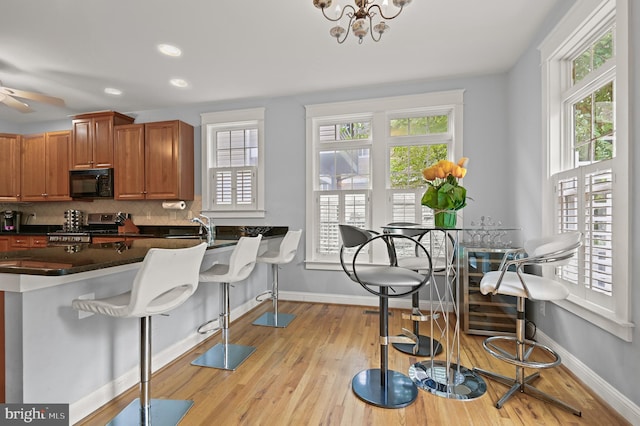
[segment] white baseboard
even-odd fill
[[[375,307],[379,306],[379,298],[375,296],[338,295],[333,294],[300,292],[279,291],[279,300],[293,301],[315,303],[338,304],[345,305],[368,306]],[[389,308],[411,309],[413,303],[409,297],[403,298],[389,298]],[[420,300],[420,309],[426,310],[430,309],[430,301]],[[449,312],[453,311],[450,305],[447,310]]]
[[[69,410],[70,424],[74,424],[90,414],[119,395],[138,383],[140,379],[140,371],[138,365],[119,377],[79,400],[71,404]],[[152,368],[154,372],[162,368],[193,348],[208,338],[218,333],[218,331],[211,334],[201,335],[195,331],[182,340],[167,348],[152,357]],[[259,303],[252,299],[232,310],[230,316],[231,321],[245,314],[255,308]],[[216,324],[212,324],[212,328],[216,328]]]
[[[640,407],[634,403],[589,368],[576,357],[546,335],[538,329],[536,336],[536,340],[540,343],[550,347],[560,355],[563,365],[577,377],[597,395],[605,401],[617,412],[633,425],[640,425]]]

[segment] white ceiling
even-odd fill
[[[340,46],[327,34],[332,25],[309,0],[108,0],[3,0],[0,9],[0,79],[4,86],[38,92],[65,99],[66,107],[56,107],[29,101],[34,112],[24,114],[0,104],[0,120],[19,123],[62,119],[77,113],[111,109],[124,113],[204,102],[278,96],[348,87],[502,72],[510,68],[528,45],[545,16],[560,0],[416,0],[409,4],[398,18],[387,22],[391,29],[378,44],[367,38],[360,46],[352,35]],[[160,43],[173,43],[183,50],[181,58],[170,58],[159,54],[155,46]],[[179,89],[169,85],[168,79],[181,76],[191,84],[187,89]],[[119,97],[104,94],[104,87],[116,87],[125,93]]]

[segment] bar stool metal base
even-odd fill
[[[474,368],[474,372],[481,374],[510,388],[499,400],[495,405],[498,409],[502,408],[507,401],[509,399],[518,392],[524,393],[534,397],[542,401],[559,407],[579,417],[583,416],[581,411],[565,403],[534,387],[531,383],[540,378],[540,373],[536,372],[523,378],[522,383],[513,378],[504,376],[490,371]]]
[[[386,386],[381,386],[381,369],[369,369],[359,372],[352,380],[352,388],[354,393],[362,400],[367,403],[384,408],[402,408],[408,406],[416,400],[418,393],[418,388],[410,378],[399,372],[388,370],[387,375]]]
[[[264,326],[271,327],[284,328],[288,326],[291,321],[296,317],[292,314],[282,313],[275,314],[272,312],[266,312],[252,323],[254,325]]]
[[[191,363],[193,365],[221,369],[235,371],[239,365],[243,363],[255,350],[255,347],[232,344],[225,344],[219,343],[203,354]]]
[[[477,374],[465,367],[460,366],[458,371],[458,365],[454,363],[450,363],[450,367],[448,375],[445,361],[431,361],[429,360],[413,364],[409,369],[409,376],[415,383],[419,387],[433,394],[450,399],[463,400],[468,400],[477,398],[483,395],[487,391],[486,382]]]
[[[187,412],[193,406],[193,401],[187,400],[174,400],[152,399],[150,403],[150,408],[151,416],[149,424],[155,426],[175,426],[180,422]],[[115,417],[106,426],[121,426],[144,425],[141,418],[140,398],[136,398]]]
[[[432,340],[429,336],[419,335],[419,348],[416,354],[413,353],[414,344],[398,343],[393,343],[392,346],[397,350],[404,353],[411,355],[426,357],[431,356],[431,340]],[[433,338],[434,355],[438,355],[442,352],[443,348],[441,343],[434,339]]]

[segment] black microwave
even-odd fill
[[[87,198],[85,199],[104,198],[113,198],[113,168],[107,169],[100,169],[78,170],[70,171],[70,196],[76,199]]]

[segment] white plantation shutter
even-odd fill
[[[255,201],[256,185],[256,167],[229,167],[227,168],[215,168],[212,170],[213,182],[213,188],[215,188],[214,205],[219,208],[227,208],[232,210],[253,207]]]
[[[558,228],[559,232],[578,230],[583,233],[582,256],[573,259],[569,264],[555,269],[557,276],[573,286],[572,292],[589,300],[600,296],[588,294],[595,292],[602,296],[611,296],[614,290],[612,265],[614,253],[613,241],[613,174],[611,169],[605,166],[610,162],[602,162],[595,165],[586,166],[558,174],[556,180],[556,207]]]
[[[368,191],[319,191],[317,203],[319,211],[319,216],[317,233],[319,237],[317,249],[319,255],[334,255],[338,253],[341,245],[338,224],[346,224],[362,228],[367,228],[368,218]]]
[[[589,289],[611,295],[613,287],[612,272],[612,263],[614,252],[612,241],[612,217],[613,203],[612,180],[612,169],[588,173],[585,177],[585,228],[584,232],[585,256],[585,286]]]
[[[419,204],[417,199],[419,195],[414,192],[401,191],[392,191],[391,196],[392,222],[405,222],[418,223],[417,205]]]

